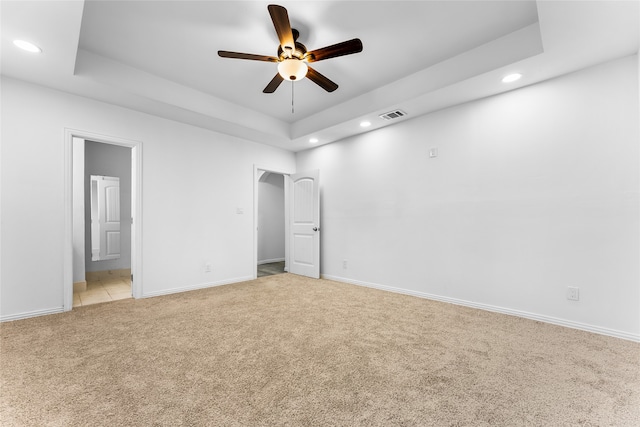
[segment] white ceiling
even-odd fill
[[[408,113],[407,118],[548,79],[595,64],[638,52],[640,11],[638,1],[282,1],[277,3],[287,8],[292,26],[300,31],[299,41],[312,50],[357,37],[363,41],[363,52],[314,63],[314,68],[340,85],[337,91],[328,93],[307,79],[292,83],[284,82],[273,95],[261,91],[276,73],[276,63],[218,58],[218,49],[276,56],[278,40],[267,10],[268,2],[254,1],[1,1],[2,35],[1,74],[293,151],[310,148],[309,137],[317,137],[322,145],[366,130],[357,125],[364,118],[373,123],[369,130],[395,123],[380,119],[377,115],[398,108]],[[18,50],[11,42],[18,38],[31,40],[44,50],[38,56]],[[523,79],[509,85],[500,82],[502,76],[515,71],[523,73]],[[291,112],[293,94],[295,113]]]

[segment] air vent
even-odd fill
[[[384,119],[387,120],[391,120],[396,119],[402,117],[406,115],[406,113],[400,110],[397,110],[389,112],[380,115],[379,117]]]

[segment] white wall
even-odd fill
[[[64,128],[142,141],[142,208],[143,294],[147,296],[242,280],[253,276],[253,164],[284,171],[322,169],[322,271],[325,276],[367,285],[392,287],[405,292],[489,308],[640,340],[639,189],[638,57],[631,57],[491,98],[455,107],[295,155],[262,145],[2,77],[1,103],[1,229],[0,316],[3,320],[62,310],[65,192]],[[580,302],[566,300],[566,286],[580,286]],[[428,159],[429,147],[439,147],[439,158]],[[204,263],[212,262],[213,272],[204,273]]]
[[[0,316],[3,320],[62,310],[64,293],[63,272],[65,193],[65,128],[74,129],[142,142],[142,293],[147,296],[242,280],[253,277],[255,267],[253,257],[253,168],[256,163],[275,170],[295,171],[295,157],[292,153],[171,121],[2,77],[1,184],[2,229],[1,234]],[[214,271],[205,274],[204,265],[210,261]],[[237,214],[237,208],[242,208],[244,214]]]
[[[322,274],[326,277],[372,286],[389,287],[404,292],[511,313],[637,340],[640,336],[639,217],[639,150],[638,57],[628,57],[546,82],[438,112],[297,154],[297,170],[321,169],[322,183]],[[580,302],[566,299],[567,286],[580,287]],[[427,153],[430,147],[438,147],[439,156],[430,160]]]
[[[86,272],[104,271],[131,268],[131,196],[132,192],[131,159],[131,148],[110,144],[99,143],[86,140],[85,145],[84,200],[85,228],[84,232],[85,260]],[[117,259],[97,261],[91,261],[91,210],[90,193],[91,185],[90,180],[92,175],[97,175],[118,177],[120,186],[120,204],[121,224],[120,228],[121,240],[121,256]]]
[[[258,263],[284,261],[285,257],[285,212],[284,189],[284,175],[272,173],[267,173],[258,181]]]

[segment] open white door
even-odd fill
[[[314,171],[289,175],[291,179],[291,205],[292,207],[290,232],[290,259],[289,272],[313,278],[320,278],[320,223],[319,170]]]
[[[112,177],[91,175],[91,237],[92,261],[107,260],[120,258],[120,202],[119,181],[119,177]]]

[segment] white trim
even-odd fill
[[[4,316],[0,316],[0,322],[14,321],[28,318],[54,314],[61,313],[65,311],[63,307],[56,308],[26,312],[13,314]]]
[[[251,276],[246,276],[237,278],[224,280],[216,282],[210,282],[188,286],[184,287],[174,288],[151,292],[143,294],[140,298],[148,298],[184,292],[226,285],[244,282],[255,279]]]
[[[140,298],[143,293],[142,254],[142,162],[142,142],[138,142],[135,146],[131,148],[131,155],[132,167],[135,165],[132,175],[131,189],[132,191],[132,209],[131,213],[133,221],[131,228],[132,242],[131,252],[132,260],[131,264],[132,294],[133,298]]]
[[[278,258],[274,259],[259,260],[256,265],[259,265],[271,263],[281,262],[285,261],[285,258]]]
[[[72,310],[73,302],[73,139],[74,135],[67,129],[65,129],[64,142],[64,216],[64,237],[62,250],[63,252],[63,279],[62,286],[63,302],[62,311],[68,311]]]
[[[515,310],[507,308],[442,296],[416,291],[383,285],[335,276],[329,275],[320,275],[324,279],[366,287],[433,300],[458,305],[509,315],[580,330],[636,342],[640,342],[640,334],[635,334],[627,332],[553,317],[519,310]]]
[[[133,219],[131,245],[131,269],[133,278],[132,285],[132,293],[134,298],[140,298],[143,292],[142,269],[142,142],[118,137],[69,128],[64,128],[64,204],[65,208],[64,223],[63,268],[63,293],[64,297],[63,306],[63,311],[70,311],[73,307],[73,191],[73,137],[92,141],[131,148],[132,172],[132,210],[131,214]]]

